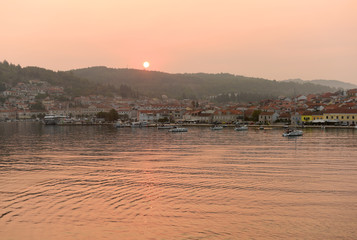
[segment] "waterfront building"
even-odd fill
[[[278,118],[279,114],[275,112],[261,112],[259,116],[259,122],[267,124],[271,124],[275,122]]]
[[[323,113],[323,120],[325,120],[327,122],[332,122],[350,125],[355,125],[357,122],[357,109],[334,109],[332,110],[328,110]]]

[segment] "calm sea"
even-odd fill
[[[0,123],[0,239],[180,239],[357,239],[357,130],[305,129],[303,137],[285,138],[281,136],[283,130],[250,130],[246,132],[237,132],[230,128],[219,131],[212,131],[208,128],[188,128],[188,133],[171,133],[153,128],[141,129],[119,129],[109,126],[46,126],[36,123]]]

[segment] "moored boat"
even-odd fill
[[[171,129],[175,127],[171,125],[161,125],[156,127],[158,128],[156,129]]]
[[[242,126],[237,126],[233,129],[236,131],[244,131],[248,130],[248,126],[246,125],[240,125]]]
[[[187,128],[179,127],[174,127],[174,128],[167,130],[170,132],[187,132],[188,131]]]
[[[286,137],[301,136],[303,135],[303,131],[295,129],[287,129],[283,134],[282,136]]]
[[[67,117],[66,116],[62,116],[50,114],[44,116],[43,123],[46,125],[53,125],[62,124],[65,119],[67,119]]]
[[[222,130],[223,128],[223,126],[220,126],[216,125],[212,127],[211,126],[211,130]]]

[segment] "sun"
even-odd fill
[[[144,68],[147,69],[150,65],[151,64],[147,61],[146,60],[143,64]]]

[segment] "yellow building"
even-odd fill
[[[326,122],[333,122],[346,124],[351,125],[355,125],[357,122],[357,109],[337,109],[333,110],[328,110],[324,112],[323,116],[323,120]]]
[[[324,119],[323,112],[319,111],[315,112],[304,112],[301,117],[301,121],[304,123],[311,123],[322,122]]]

